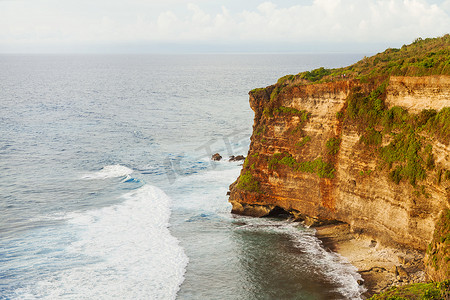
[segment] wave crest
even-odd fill
[[[133,170],[127,167],[120,165],[109,165],[104,167],[100,170],[99,171],[88,174],[83,175],[81,179],[103,179],[119,177],[123,177],[129,175],[134,172],[133,171]]]

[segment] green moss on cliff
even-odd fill
[[[369,300],[408,300],[412,299],[419,300],[425,299],[430,300],[438,300],[449,299],[450,295],[450,280],[441,282],[425,283],[420,283],[399,287],[395,287],[383,293],[376,295],[372,296]]]
[[[393,140],[389,145],[380,148],[380,155],[385,164],[392,170],[390,173],[390,178],[398,184],[403,179],[408,180],[414,187],[417,181],[422,180],[426,178],[426,171],[424,167],[424,162],[420,154],[422,147],[421,139],[414,130],[410,130],[407,132],[403,132],[400,134],[395,135]]]
[[[282,114],[288,114],[295,115],[299,116],[302,121],[306,121],[309,117],[309,113],[307,111],[303,110],[298,110],[294,108],[282,106],[281,106],[275,109],[276,114],[277,113]]]
[[[338,137],[332,137],[326,142],[326,146],[328,151],[327,154],[330,155],[336,155],[338,152],[340,148],[341,139]]]
[[[320,157],[314,160],[310,161],[305,161],[299,162],[288,153],[275,153],[268,161],[268,170],[276,170],[279,165],[287,166],[294,171],[301,172],[317,174],[321,178],[334,178],[335,170],[333,164],[325,161]]]
[[[255,179],[255,178],[252,173],[249,170],[243,174],[239,177],[239,182],[238,180],[237,188],[245,190],[251,192],[261,192],[260,185],[259,181]]]
[[[309,136],[306,136],[302,137],[300,141],[295,144],[295,146],[299,147],[303,147],[304,146],[309,142],[311,141],[311,137]]]
[[[428,117],[422,126],[423,126],[423,129],[429,132],[435,136],[444,144],[450,144],[450,107],[444,107],[441,111],[437,113],[433,110],[426,110],[425,112]]]
[[[325,161],[321,158],[320,157],[312,161],[306,161],[301,163],[298,169],[300,171],[306,172],[315,173],[320,177],[318,178],[327,178],[331,179],[335,177],[335,170],[334,165],[330,163]]]
[[[448,144],[450,140],[450,108],[445,108],[438,112],[434,110],[424,110],[417,114],[412,114],[400,107],[394,107],[387,109],[384,103],[385,93],[387,81],[374,81],[371,85],[374,89],[365,92],[359,86],[352,89],[348,97],[343,122],[347,125],[354,125],[361,135],[360,142],[364,145],[374,148],[380,159],[378,169],[388,169],[390,179],[397,184],[404,180],[415,186],[417,182],[425,179],[428,173],[435,169],[435,164],[431,146],[424,136],[434,137],[444,144]],[[381,146],[383,140],[391,141],[385,146]]]

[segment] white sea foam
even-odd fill
[[[146,185],[123,196],[124,202],[120,204],[83,213],[69,214],[69,227],[78,232],[79,238],[68,246],[66,251],[77,257],[87,257],[90,262],[74,268],[70,268],[40,282],[30,290],[17,291],[20,299],[161,299],[175,299],[180,286],[184,279],[185,268],[188,263],[188,259],[178,241],[169,233],[170,198],[158,188]]]
[[[357,283],[357,280],[362,279],[356,268],[349,263],[346,259],[335,253],[329,252],[322,247],[320,240],[316,237],[313,229],[306,229],[302,230],[297,227],[298,223],[291,223],[287,221],[275,221],[267,219],[253,218],[242,217],[242,221],[250,225],[239,226],[237,230],[254,231],[269,231],[290,236],[294,246],[298,247],[307,258],[308,263],[315,272],[320,272],[317,277],[326,278],[333,282],[336,287],[336,292],[342,295],[342,299],[361,299],[361,296],[365,289]],[[228,189],[227,183],[231,183],[239,176],[240,168],[228,168],[230,162],[217,162],[217,169],[187,176],[180,176],[175,182],[173,186],[179,194],[175,195],[174,204],[175,208],[196,212],[203,212],[208,216],[209,213],[218,214],[224,218],[231,217],[229,213],[231,207],[227,201],[226,193]],[[195,216],[192,220],[196,221]],[[228,169],[223,170],[224,167]]]
[[[289,232],[293,238],[294,244],[295,245],[305,251],[307,255],[311,256],[311,261],[316,264],[319,265],[321,270],[338,285],[337,291],[347,299],[362,299],[361,296],[366,290],[364,287],[359,285],[357,281],[362,279],[361,275],[357,272],[357,268],[350,264],[348,260],[336,253],[325,250],[321,245],[321,243],[317,237],[310,231],[301,231],[292,223],[284,226]]]
[[[109,165],[104,167],[100,170],[99,171],[83,175],[81,179],[104,179],[118,177],[123,177],[129,175],[134,172],[133,171],[133,170],[127,167],[120,165]]]
[[[240,168],[231,168],[233,169],[219,170],[211,170],[187,176],[178,177],[173,186],[174,194],[175,194],[174,205],[177,208],[189,209],[204,212],[204,211],[213,212],[225,212],[228,216],[232,206],[228,203],[226,194],[229,188],[229,184],[233,182],[238,177],[240,172]],[[185,201],[188,197],[189,201]]]
[[[275,221],[260,219],[250,219],[250,225],[240,226],[244,230],[264,230],[281,233],[288,234],[291,238],[295,246],[302,250],[302,254],[308,257],[309,264],[316,265],[318,270],[333,281],[338,287],[337,292],[347,299],[357,300],[362,299],[361,295],[367,290],[363,287],[356,282],[363,279],[356,268],[352,265],[343,257],[338,254],[325,250],[321,245],[321,241],[314,235],[314,230],[305,228],[304,230],[298,229],[298,223],[293,223],[285,221]]]

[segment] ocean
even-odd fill
[[[248,104],[248,90],[274,84],[279,77],[323,66],[328,68],[348,65],[362,58],[364,54],[260,54],[122,55],[56,55],[0,55],[0,299],[360,299],[364,289],[355,282],[361,277],[344,258],[323,249],[313,230],[286,220],[248,218],[231,214],[227,196],[228,186],[238,177],[242,162],[228,162],[229,155],[247,155],[254,115]],[[215,163],[209,159],[216,151],[225,158]]]

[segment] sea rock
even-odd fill
[[[219,153],[215,153],[214,156],[213,154],[211,159],[214,161],[219,161],[223,158],[222,157]]]
[[[236,161],[240,161],[245,160],[245,157],[243,155],[239,155],[237,156],[230,156],[229,161],[231,162]]]

